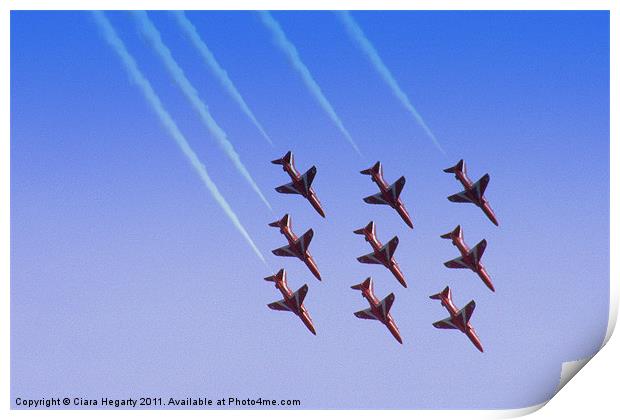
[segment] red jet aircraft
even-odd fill
[[[454,173],[456,178],[464,186],[465,190],[461,192],[448,197],[448,201],[459,203],[472,203],[481,208],[487,217],[497,226],[499,226],[497,219],[493,211],[484,195],[485,190],[489,182],[490,178],[488,173],[483,176],[474,184],[467,176],[464,162],[462,158],[456,165],[450,168],[444,169],[444,172],[449,173]]]
[[[364,235],[366,241],[370,243],[374,251],[374,252],[357,258],[359,262],[369,264],[380,264],[389,269],[400,283],[406,288],[407,285],[399,266],[393,257],[393,254],[398,246],[399,240],[397,236],[393,237],[385,246],[377,239],[375,229],[375,224],[371,221],[366,227],[353,231],[357,234]]]
[[[272,161],[273,164],[279,164],[283,166],[283,170],[289,175],[293,182],[274,188],[277,192],[285,194],[299,194],[307,199],[318,213],[325,218],[325,214],[319,200],[311,186],[317,171],[316,167],[312,166],[307,172],[302,175],[295,168],[293,155],[291,151],[288,151],[283,157]]]
[[[413,223],[404,205],[399,197],[401,193],[406,181],[404,176],[400,177],[396,182],[388,186],[383,177],[383,171],[381,163],[378,161],[375,165],[370,168],[359,172],[362,174],[371,175],[372,181],[376,183],[380,190],[380,192],[371,196],[369,196],[363,199],[366,203],[373,204],[383,204],[388,205],[395,209],[408,226],[413,229]]]
[[[313,258],[307,249],[313,237],[313,231],[311,228],[299,238],[292,232],[291,225],[290,216],[286,213],[283,218],[277,221],[270,223],[269,226],[278,227],[283,235],[287,238],[289,245],[273,250],[272,253],[278,256],[289,257],[296,257],[303,261],[317,279],[321,281],[321,276],[319,271]]]
[[[444,263],[445,267],[458,269],[463,268],[468,268],[476,273],[490,290],[495,291],[489,275],[483,265],[480,261],[487,245],[485,238],[477,244],[474,248],[470,250],[463,238],[462,230],[460,224],[451,232],[440,236],[446,239],[451,239],[452,243],[457,247],[462,256]]]
[[[372,280],[370,277],[363,282],[357,285],[352,286],[351,288],[357,290],[361,290],[363,297],[367,299],[370,304],[370,307],[364,310],[354,313],[355,316],[362,319],[378,320],[386,326],[397,341],[402,344],[403,342],[398,329],[390,313],[389,312],[396,296],[392,292],[385,298],[380,303],[374,294]]]
[[[306,283],[294,293],[288,288],[285,269],[281,269],[277,274],[265,278],[266,281],[271,281],[275,283],[275,287],[282,293],[284,299],[279,301],[274,302],[267,305],[271,310],[290,311],[299,317],[308,329],[316,336],[316,332],[311,319],[306,309],[303,304],[303,302],[308,291],[308,287]]]
[[[482,345],[474,329],[469,322],[475,308],[475,301],[470,301],[463,309],[459,310],[456,308],[452,301],[451,292],[449,287],[446,287],[443,291],[429,297],[432,299],[440,300],[442,305],[447,309],[451,316],[438,322],[433,323],[433,327],[440,329],[457,329],[466,334],[467,336],[480,352],[484,352]]]

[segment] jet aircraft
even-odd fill
[[[375,295],[373,289],[372,279],[369,276],[365,281],[357,285],[351,286],[352,289],[361,291],[363,297],[370,303],[370,307],[364,310],[354,313],[355,316],[361,319],[366,319],[377,320],[384,324],[398,342],[402,344],[403,342],[398,329],[390,313],[389,313],[395,298],[395,294],[391,293],[381,301],[378,300]]]
[[[308,247],[313,237],[313,231],[311,228],[299,238],[294,233],[291,228],[291,217],[286,213],[283,218],[277,221],[270,223],[269,226],[278,227],[280,231],[286,238],[290,244],[271,251],[272,253],[278,256],[289,257],[296,257],[303,261],[309,269],[318,280],[321,280],[321,275],[313,258],[309,252]]]
[[[402,176],[395,182],[389,186],[383,177],[383,169],[381,163],[378,161],[370,168],[361,171],[360,174],[371,175],[372,181],[376,183],[380,190],[379,193],[369,196],[363,199],[366,203],[373,204],[381,204],[388,205],[396,210],[397,212],[409,227],[413,229],[413,223],[409,214],[400,198],[401,193],[406,181],[404,176]]]
[[[404,276],[399,266],[393,257],[393,255],[398,245],[399,241],[398,237],[396,236],[389,241],[386,245],[383,245],[376,236],[375,224],[372,220],[366,227],[353,231],[357,234],[364,235],[366,241],[369,242],[372,247],[374,252],[357,258],[359,262],[369,264],[380,264],[388,268],[404,288],[408,287],[407,286]]]
[[[491,281],[490,277],[481,261],[482,256],[486,248],[487,244],[485,238],[470,250],[464,240],[461,226],[459,224],[453,231],[443,235],[441,235],[441,238],[450,239],[455,246],[457,247],[462,256],[444,263],[445,267],[458,269],[463,268],[467,268],[475,272],[491,291],[496,291]]]
[[[440,329],[457,329],[465,334],[480,352],[484,352],[482,345],[474,329],[469,322],[475,308],[475,301],[470,301],[463,309],[458,310],[452,301],[451,292],[449,287],[446,287],[443,291],[429,297],[432,299],[440,300],[442,305],[447,309],[450,315],[449,317],[437,322],[433,323],[433,327]]]
[[[488,173],[484,175],[475,183],[472,182],[467,175],[464,161],[461,159],[455,166],[445,169],[444,172],[449,173],[454,173],[457,180],[464,186],[465,190],[456,194],[449,196],[448,200],[452,202],[461,203],[472,203],[479,207],[491,221],[494,225],[499,226],[498,221],[484,194],[490,179],[490,175]]]
[[[312,334],[316,335],[316,331],[311,319],[303,303],[309,287],[305,284],[293,293],[289,288],[287,284],[287,278],[285,269],[280,269],[277,274],[265,278],[266,281],[270,281],[275,283],[275,287],[280,291],[284,298],[282,300],[271,303],[267,305],[271,310],[288,311],[292,312],[299,317]]]
[[[276,191],[283,194],[299,194],[306,198],[317,212],[323,217],[325,217],[324,211],[318,198],[311,185],[317,173],[317,169],[314,165],[305,173],[302,175],[296,170],[294,163],[294,158],[292,152],[288,151],[283,157],[272,161],[272,163],[282,165],[284,171],[289,175],[293,182],[275,188]]]

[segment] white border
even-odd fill
[[[611,191],[618,191],[618,122],[620,118],[617,99],[619,67],[618,62],[618,8],[612,0],[520,0],[491,1],[487,0],[384,1],[370,0],[297,0],[294,5],[285,0],[233,0],[214,2],[190,0],[58,0],[54,1],[12,0],[0,2],[0,53],[5,59],[0,67],[0,112],[3,130],[0,157],[0,235],[6,239],[0,244],[0,266],[3,270],[5,283],[0,292],[2,303],[1,332],[2,357],[0,389],[3,403],[1,412],[10,417],[30,418],[43,416],[53,418],[81,418],[86,415],[93,418],[107,418],[112,414],[107,411],[26,411],[10,410],[10,341],[10,302],[9,298],[10,258],[9,214],[10,210],[10,113],[10,79],[8,63],[10,59],[10,10],[73,10],[96,9],[109,10],[146,9],[225,10],[240,9],[289,9],[293,10],[332,9],[361,10],[365,9],[396,10],[416,9],[421,10],[611,10],[611,79],[610,83],[611,97],[611,148],[610,153]],[[592,363],[592,369],[582,374],[580,380],[570,385],[555,398],[548,408],[535,414],[540,418],[584,416],[593,412],[601,414],[617,412],[618,402],[614,387],[618,373],[620,346],[616,338]],[[427,418],[447,418],[456,415],[462,418],[500,418],[521,416],[535,411],[546,404],[513,410],[477,411],[390,411],[388,415],[403,418],[418,414]],[[163,418],[172,415],[183,418],[202,418],[206,416],[222,418],[236,417],[246,411],[175,411],[116,411],[113,415],[122,418]],[[616,214],[620,211],[617,195],[611,194],[610,254],[611,258],[611,279],[620,279],[618,267],[618,226]],[[608,342],[615,327],[618,309],[618,283],[612,281],[610,287],[610,315],[604,345]],[[559,391],[574,374],[588,362],[590,358],[580,361],[564,364]],[[374,417],[378,414],[373,411],[326,411],[319,414],[330,417],[353,416],[361,419]],[[248,411],[254,418],[290,417],[291,411]],[[295,416],[303,419],[314,417],[319,413],[312,411],[295,411]]]

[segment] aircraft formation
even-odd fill
[[[372,248],[372,252],[357,258],[360,263],[384,265],[403,287],[407,288],[406,279],[394,256],[400,240],[397,235],[384,244],[377,237],[375,221],[371,221],[364,227],[353,231],[354,234],[362,235]],[[363,198],[365,203],[389,205],[396,212],[409,228],[413,229],[414,225],[412,219],[400,197],[406,181],[403,175],[390,185],[384,180],[382,163],[378,161],[371,167],[359,172],[370,177],[380,190],[376,194]],[[492,292],[496,290],[481,260],[488,243],[484,238],[470,250],[464,240],[462,226],[458,225],[453,231],[439,236],[450,241],[458,249],[460,256],[444,263],[447,268],[465,268],[474,272]],[[312,185],[318,169],[314,165],[302,175],[295,167],[293,154],[290,150],[283,157],[273,160],[273,164],[282,165],[282,170],[290,176],[292,182],[275,188],[277,192],[284,194],[298,194],[305,198],[319,215],[325,219],[325,212]],[[375,296],[372,277],[368,277],[361,283],[351,286],[355,290],[359,290],[370,306],[366,309],[354,313],[355,318],[376,320],[383,324],[397,341],[402,344],[403,340],[397,325],[390,312],[395,300],[395,293],[390,293],[381,301]],[[314,276],[320,281],[321,274],[308,248],[314,235],[313,229],[309,229],[299,237],[292,230],[290,217],[288,213],[278,220],[268,224],[272,227],[277,227],[287,240],[288,244],[272,251],[276,256],[295,257],[303,262]],[[431,324],[437,329],[455,329],[465,334],[480,352],[484,351],[480,340],[470,322],[476,303],[472,300],[460,310],[453,304],[451,288],[447,286],[442,292],[429,296],[434,300],[440,300],[441,304],[449,312],[449,317]],[[484,194],[491,177],[487,173],[474,183],[467,176],[464,162],[462,158],[455,166],[445,169],[445,173],[453,173],[465,189],[461,192],[448,197],[448,201],[460,203],[468,202],[477,205],[494,225],[499,226],[497,218]],[[303,303],[309,287],[306,283],[294,293],[289,289],[285,270],[281,269],[275,274],[264,279],[273,282],[284,298],[269,304],[271,310],[289,311],[298,316],[312,334],[317,334],[309,314]]]

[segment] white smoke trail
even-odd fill
[[[106,41],[118,55],[134,83],[139,87],[148,103],[156,113],[165,128],[178,145],[213,197],[259,258],[266,264],[265,259],[232,209],[208,174],[205,167],[191,147],[173,119],[167,111],[149,81],[140,71],[134,58],[128,51],[124,43],[118,35],[116,31],[102,11],[93,11],[94,17]]]
[[[197,112],[201,120],[213,136],[237,169],[246,180],[268,208],[271,209],[271,206],[246,168],[223,129],[219,126],[210,113],[207,106],[200,98],[196,89],[187,78],[183,70],[178,64],[172,55],[170,50],[163,42],[160,33],[144,11],[133,11],[134,14],[144,35],[148,40],[154,50],[162,60],[166,68],[176,83]]]
[[[319,103],[323,109],[360,156],[361,152],[348,131],[344,126],[341,120],[328,100],[323,93],[320,87],[313,77],[308,68],[302,61],[296,48],[289,40],[279,24],[271,15],[268,11],[260,11],[259,13],[263,23],[272,33],[274,40],[280,49],[285,53],[294,69],[299,73],[307,88]]]
[[[236,87],[228,75],[226,71],[219,63],[211,51],[201,37],[193,23],[189,20],[183,11],[172,11],[180,27],[189,38],[202,57],[206,64],[228,93],[238,105],[243,113],[247,116],[259,131],[264,138],[272,145],[274,144],[271,139],[257,119]]]
[[[409,112],[431,139],[437,148],[444,154],[445,153],[435,136],[410,101],[406,93],[402,90],[390,71],[384,63],[374,46],[365,35],[361,28],[347,10],[338,13],[338,14],[348,33],[358,46],[366,55],[377,71],[390,88],[393,93],[401,103]]]

